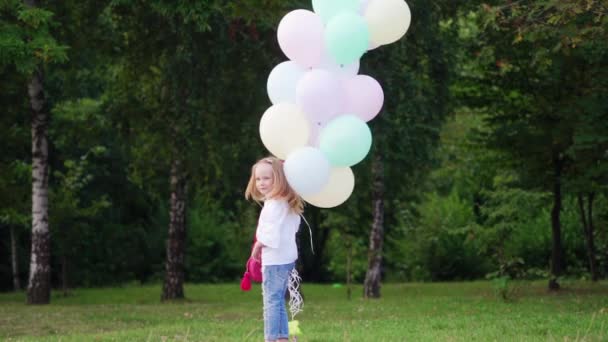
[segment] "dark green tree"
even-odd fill
[[[469,105],[482,107],[489,113],[487,122],[489,130],[481,135],[487,146],[507,154],[509,164],[520,173],[520,185],[526,188],[551,192],[553,199],[551,214],[552,245],[550,289],[559,289],[557,279],[564,271],[564,263],[560,215],[564,196],[564,188],[577,166],[578,161],[589,163],[583,152],[575,147],[575,141],[594,140],[605,152],[605,137],[600,134],[590,135],[584,133],[583,127],[589,127],[590,121],[599,127],[605,126],[605,106],[597,100],[605,93],[606,53],[606,7],[601,1],[581,2],[538,1],[533,3],[501,2],[482,6],[478,13],[471,16],[480,19],[481,26],[461,26],[462,33],[468,33],[471,48],[461,71],[458,92]],[[595,164],[604,161],[606,157],[596,152],[591,159]],[[573,156],[579,150],[579,159]],[[480,27],[481,31],[470,33]]]
[[[260,104],[265,98],[258,89],[266,76],[258,69],[269,69],[273,59],[268,57],[266,50],[273,34],[267,24],[276,18],[277,3],[269,2],[269,10],[255,20],[248,10],[259,8],[252,2],[243,2],[237,5],[220,1],[203,1],[198,3],[157,1],[146,3],[130,1],[113,1],[109,8],[120,53],[114,73],[116,82],[107,101],[110,112],[121,115],[116,121],[118,128],[130,138],[133,161],[131,165],[133,179],[158,194],[163,194],[149,181],[163,175],[169,179],[170,217],[166,251],[165,277],[162,296],[163,300],[185,297],[183,291],[188,200],[194,195],[192,189],[217,193],[220,201],[229,198],[234,202],[234,189],[245,185],[232,181],[237,177],[245,179],[243,171],[249,168],[234,167],[236,161],[242,161],[245,155],[250,162],[260,156],[261,146],[257,132],[258,115],[265,109]],[[221,193],[229,186],[230,196]]]
[[[396,43],[376,49],[363,56],[362,63],[362,73],[370,74],[382,84],[385,92],[385,102],[383,110],[378,117],[371,122],[374,139],[374,146],[366,166],[371,171],[365,184],[369,186],[371,205],[370,213],[372,218],[369,240],[368,267],[365,281],[364,297],[375,298],[380,297],[380,284],[383,270],[382,261],[384,242],[387,232],[384,226],[395,226],[398,212],[418,193],[414,186],[426,175],[433,164],[433,151],[438,144],[440,127],[448,111],[449,46],[443,44],[439,23],[447,16],[451,16],[457,4],[452,2],[441,2],[429,7],[426,2],[408,1],[412,11],[412,25],[406,36]]]
[[[48,137],[49,107],[45,93],[45,67],[51,64],[64,62],[67,58],[66,47],[56,42],[51,33],[53,22],[53,13],[39,6],[37,0],[26,0],[22,3],[17,1],[5,1],[0,8],[2,19],[2,39],[0,39],[0,68],[11,68],[27,78],[27,93],[30,104],[32,140],[32,237],[27,302],[31,304],[47,304],[50,300],[51,250],[50,233],[48,221]]]

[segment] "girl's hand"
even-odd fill
[[[261,262],[261,253],[263,245],[259,242],[256,242],[253,247],[251,255],[251,257],[255,260],[259,262]]]

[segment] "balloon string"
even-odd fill
[[[300,214],[301,218],[303,219],[307,226],[309,230],[310,241],[311,249],[313,255],[315,254],[314,251],[313,242],[311,226],[310,225],[302,214]]]
[[[292,321],[298,313],[303,310],[304,301],[299,291],[300,284],[301,282],[301,278],[298,273],[295,267],[291,272],[288,281],[288,291],[290,295],[289,305],[289,309],[291,314]]]
[[[310,241],[311,249],[313,255],[315,254],[314,251],[313,241],[312,234],[312,230],[310,225],[306,219],[301,213],[300,216],[303,219],[309,230]],[[261,207],[263,207],[259,202],[255,202]]]

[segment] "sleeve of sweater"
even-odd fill
[[[288,206],[283,201],[271,200],[266,200],[264,206],[260,214],[256,236],[258,241],[259,241],[264,245],[271,248],[278,248],[280,240],[281,226],[285,219],[288,213]]]

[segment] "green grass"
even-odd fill
[[[305,308],[298,317],[304,334],[298,341],[599,341],[608,340],[608,283],[591,284],[584,282],[570,282],[558,294],[546,292],[546,282],[528,282],[518,284],[512,302],[499,301],[492,282],[470,282],[466,283],[401,284],[385,284],[382,289],[383,297],[377,301],[360,299],[361,287],[354,287],[354,298],[350,301],[346,300],[346,289],[323,285],[304,284]],[[260,286],[256,286],[249,292],[241,292],[237,283],[221,285],[188,285],[185,290],[188,299],[180,302],[160,304],[160,285],[97,289],[76,289],[67,298],[53,292],[52,304],[44,306],[26,306],[24,293],[0,294],[0,339],[11,341],[263,341]]]

